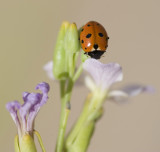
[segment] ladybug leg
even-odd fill
[[[89,56],[88,52],[84,52],[85,55]]]

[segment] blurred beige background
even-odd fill
[[[55,147],[59,121],[60,108],[59,97],[59,87],[58,83],[49,80],[41,67],[48,61],[52,59],[53,51],[58,30],[63,20],[67,20],[71,22],[76,22],[78,27],[91,20],[95,20],[103,24],[108,32],[110,38],[108,52],[101,61],[105,63],[112,62],[117,62],[122,65],[124,74],[124,80],[121,84],[135,83],[150,84],[156,88],[155,95],[143,94],[133,98],[131,103],[122,106],[109,102],[104,103],[105,113],[102,119],[98,122],[96,131],[90,145],[88,152],[160,152],[160,97],[159,93],[160,85],[160,71],[159,69],[160,63],[160,1],[158,0],[104,0],[37,0],[8,0],[4,1],[0,0],[0,5],[0,95],[0,151],[7,152],[14,152],[13,140],[16,133],[16,128],[9,114],[5,108],[5,104],[9,101],[16,99],[22,102],[21,95],[23,91],[34,91],[35,85],[43,80],[51,84],[50,98],[47,104],[41,110],[38,115],[35,128],[40,132],[46,148],[47,152],[52,152]],[[72,98],[72,109],[67,128],[69,129],[78,116],[88,91],[83,85],[75,87]]]

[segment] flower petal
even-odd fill
[[[94,80],[97,86],[99,86],[103,89],[107,89],[114,83],[122,80],[123,77],[122,70],[121,66],[119,64],[115,63],[104,64],[98,61],[99,60],[92,59],[88,59],[84,62],[83,67],[84,69],[89,72],[92,77]]]
[[[35,89],[38,90],[38,89],[42,91],[43,94],[48,94],[48,93],[50,89],[49,84],[45,82],[41,82],[43,83],[39,83],[36,87]]]
[[[154,93],[154,88],[150,86],[146,86],[135,84],[134,85],[130,85],[126,86],[119,90],[116,90],[110,91],[109,95],[110,99],[111,99],[117,103],[126,103],[124,102],[128,101],[129,97],[135,96],[139,94],[144,92],[149,93]]]
[[[6,105],[7,110],[9,111],[13,119],[16,124],[17,125],[19,138],[21,138],[26,132],[31,135],[33,135],[33,132],[34,120],[38,112],[43,104],[45,104],[48,98],[48,94],[50,87],[49,89],[49,84],[42,82],[37,85],[36,88],[37,89],[41,90],[42,93],[32,93],[24,92],[23,95],[24,104],[22,105],[17,101],[10,102],[7,104]],[[18,109],[19,111],[19,116],[18,113]]]
[[[46,71],[47,75],[51,80],[55,80],[53,73],[53,61],[49,61],[48,63],[44,65],[43,69]]]
[[[48,99],[48,95],[49,89],[50,89],[49,84],[48,84],[44,82],[40,83],[36,86],[36,89],[38,89],[42,91],[41,98],[37,98],[37,101],[35,105],[30,109],[28,117],[27,126],[27,131],[32,131],[33,129],[33,123],[36,116],[41,107],[41,105],[42,107],[44,103],[45,104]]]
[[[25,98],[23,95],[24,103],[20,109],[19,112],[20,110],[20,114],[23,118],[23,116],[26,117],[29,111],[31,111],[34,107],[36,105],[41,101],[42,97],[43,96],[39,93],[27,93],[27,95],[25,91],[24,95],[25,93]]]
[[[17,112],[20,108],[21,106],[19,102],[17,101],[13,101],[6,104],[6,109],[10,112],[11,116],[17,127],[20,132],[21,128],[21,127]]]
[[[88,88],[92,91],[94,91],[96,87],[95,84],[92,79],[88,76],[86,76],[85,79],[85,83]]]
[[[48,93],[50,89],[49,84],[44,82],[41,83],[40,83],[36,86],[36,90],[38,90],[38,89],[42,91],[43,94],[42,99],[39,106],[41,106],[46,103],[46,102],[48,99]]]
[[[153,87],[149,86],[147,86],[136,84],[132,84],[134,85],[128,85],[122,88],[121,90],[130,96],[135,96],[139,94],[144,92],[149,93],[154,93],[154,91],[155,91]]]
[[[26,130],[27,126],[27,117],[30,112],[31,111],[33,110],[35,105],[38,104],[39,100],[40,102],[42,98],[42,95],[39,93],[26,93],[26,91],[23,95],[24,103],[19,110],[19,114],[21,118],[22,122],[23,131],[28,131]]]
[[[125,103],[126,100],[127,102],[128,96],[129,98],[128,94],[122,91],[118,90],[112,90],[114,91],[110,91],[108,97],[113,101],[117,103]]]
[[[27,100],[27,96],[31,93],[25,92],[23,92],[22,96],[25,103]]]

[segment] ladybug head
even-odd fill
[[[96,50],[94,51],[86,53],[92,58],[96,59],[100,59],[100,58],[104,53],[106,51],[100,51]]]

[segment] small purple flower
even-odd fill
[[[50,89],[48,84],[44,82],[42,82],[37,85],[35,89],[38,90],[38,89],[43,93],[32,93],[24,92],[22,96],[23,96],[24,104],[21,105],[18,101],[13,101],[6,104],[6,107],[7,109],[10,113],[18,129],[18,133],[20,140],[26,133],[31,135],[32,136],[34,128],[33,129],[34,124],[34,120],[41,107],[44,103],[45,104],[48,99],[48,95],[49,89]]]
[[[119,64],[115,63],[104,64],[94,59],[88,59],[84,62],[83,67],[83,68],[91,75],[92,79],[90,77],[86,77],[86,84],[92,92],[97,92],[97,90],[101,90],[99,91],[102,92],[102,95],[106,96],[115,101],[127,101],[125,100],[129,98],[128,97],[137,95],[143,92],[150,92],[150,93],[154,92],[154,90],[153,88],[149,86],[137,85],[129,85],[119,90],[110,90],[111,86],[115,83],[119,81],[122,81],[123,77],[122,68]]]

